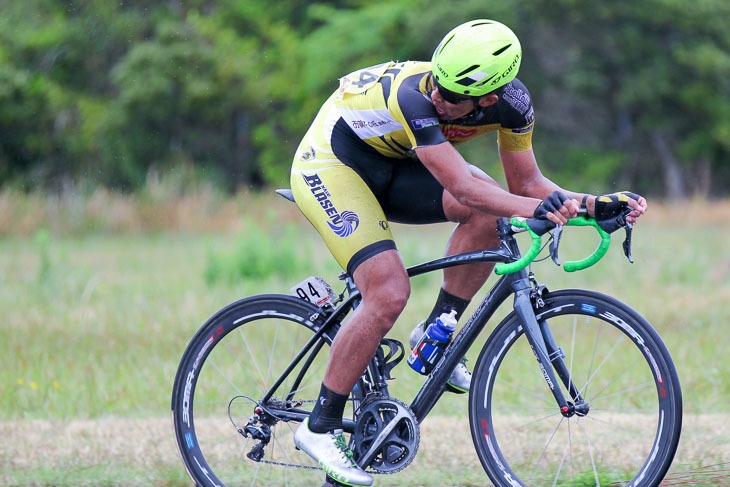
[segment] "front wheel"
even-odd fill
[[[562,348],[569,379],[577,388],[588,409],[566,417],[560,412],[526,338],[519,316],[513,312],[498,325],[485,345],[476,364],[470,396],[470,421],[473,440],[482,466],[497,487],[586,486],[612,485],[638,487],[655,487],[660,483],[669,468],[679,441],[682,417],[681,391],[676,371],[666,347],[648,322],[629,307],[608,296],[580,290],[566,290],[547,294],[544,307],[536,311],[537,322],[546,322],[558,346]],[[569,401],[574,401],[563,384],[558,384]]]

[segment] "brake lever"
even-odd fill
[[[626,233],[626,237],[622,245],[625,254],[629,262],[633,264],[634,262],[631,253],[631,244],[632,238],[633,224],[626,222],[624,227]]]
[[[558,253],[560,241],[561,237],[562,237],[563,225],[557,225],[553,231],[553,238],[549,246],[550,255],[553,261],[557,266],[561,266],[560,262],[558,258]]]

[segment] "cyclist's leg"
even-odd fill
[[[347,457],[337,453],[341,446],[336,429],[341,422],[344,400],[367,366],[382,338],[389,330],[404,307],[410,292],[410,284],[402,261],[396,249],[382,209],[367,185],[355,171],[338,160],[333,152],[327,152],[327,146],[305,137],[293,166],[291,184],[295,199],[305,215],[315,227],[337,260],[352,276],[362,295],[361,304],[339,331],[334,341],[319,400],[308,421],[298,428],[295,441],[299,447],[319,461],[330,476],[346,477],[357,485],[369,485],[373,480],[354,464],[348,464]]]
[[[498,217],[460,204],[446,189],[443,193],[444,212],[449,221],[458,223],[448,241],[445,253],[448,256],[488,248],[494,248],[500,245],[496,230],[496,221]],[[436,302],[426,322],[431,322],[449,307],[457,310],[458,316],[465,310],[472,298],[483,285],[492,271],[494,263],[476,263],[471,265],[457,266],[444,269],[444,279]],[[463,393],[471,389],[471,374],[463,361],[457,367],[450,377],[448,383],[452,392]],[[497,184],[494,180],[474,165],[469,167],[473,175],[492,184]]]
[[[499,246],[496,229],[497,216],[478,211],[461,204],[449,193],[440,184],[419,161],[402,161],[397,165],[389,186],[377,196],[388,219],[395,222],[413,224],[425,224],[451,221],[458,224],[447,243],[446,255],[450,255]],[[494,264],[482,263],[445,268],[443,288],[452,295],[468,302],[484,283]],[[492,184],[498,184],[493,179],[475,166],[469,166],[473,175]]]
[[[458,224],[452,233],[446,247],[446,256],[483,249],[499,247],[500,243],[496,231],[496,221],[499,217],[460,204],[448,191],[444,191],[443,196],[444,213],[449,220]],[[470,300],[483,285],[493,269],[494,263],[477,263],[463,266],[457,266],[444,269],[444,279],[442,287],[447,293],[465,300]],[[498,184],[492,178],[475,166],[469,166],[473,176],[493,184]]]
[[[458,203],[419,161],[403,161],[397,164],[389,186],[377,196],[390,221],[413,224],[421,224],[451,221],[458,223],[447,245],[447,255],[499,246],[495,231],[497,217],[474,210]],[[423,335],[427,324],[433,322],[441,313],[451,309],[456,310],[458,319],[466,308],[471,298],[484,283],[492,268],[490,264],[474,264],[445,269],[444,282],[430,315],[411,332],[409,343],[413,349]],[[452,392],[468,392],[471,382],[471,375],[466,366],[461,362],[449,378],[448,384]],[[477,167],[471,167],[473,175],[493,184],[497,184]]]
[[[380,342],[404,307],[410,291],[410,286],[405,268],[396,248],[384,213],[371,188],[386,185],[391,178],[392,167],[401,161],[388,160],[365,144],[346,127],[330,98],[324,105],[300,144],[292,166],[291,187],[297,204],[319,233],[338,262],[353,278],[363,297],[361,304],[345,324],[333,343],[331,363],[325,376],[325,385],[336,394],[348,394],[366,367]],[[352,165],[366,167],[365,175],[353,169]]]
[[[353,278],[362,295],[362,301],[351,317],[345,322],[332,343],[331,352],[324,381],[325,385],[334,391],[343,394],[348,394],[352,389],[374,355],[382,339],[389,331],[405,306],[410,293],[410,283],[401,257],[397,250],[386,250],[371,257],[359,265],[354,272]]]
[[[295,199],[305,215],[317,230],[340,265],[351,274],[362,295],[362,302],[337,335],[332,345],[330,364],[325,375],[325,385],[337,394],[348,394],[374,354],[382,338],[390,329],[404,307],[410,292],[408,277],[382,210],[370,189],[354,170],[338,161],[329,160],[328,167],[314,171],[295,165],[291,181]]]
[[[362,295],[362,302],[335,337],[324,383],[329,389],[339,394],[347,395],[364,371],[383,337],[390,329],[405,305],[410,292],[410,285],[404,265],[394,243],[381,208],[368,187],[352,169],[341,163],[335,164],[331,161],[328,168],[315,172],[300,170],[300,177],[293,176],[291,182],[296,200],[303,212],[318,231],[336,259],[352,276]]]

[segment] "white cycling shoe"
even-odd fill
[[[339,483],[352,486],[372,486],[373,478],[356,464],[352,457],[352,452],[349,448],[342,430],[320,434],[313,432],[309,429],[309,417],[300,424],[295,432],[294,441],[297,447],[315,459],[328,476]]]
[[[447,390],[459,394],[467,393],[470,389],[472,375],[465,365],[466,359],[465,357],[456,367],[450,376],[447,382]],[[413,329],[409,337],[409,345],[413,350],[425,333],[425,321],[422,322]]]

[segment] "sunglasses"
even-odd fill
[[[473,101],[479,97],[472,97],[458,94],[454,92],[448,90],[442,87],[434,76],[433,81],[434,85],[436,86],[442,98],[447,102],[455,105],[468,102]]]

